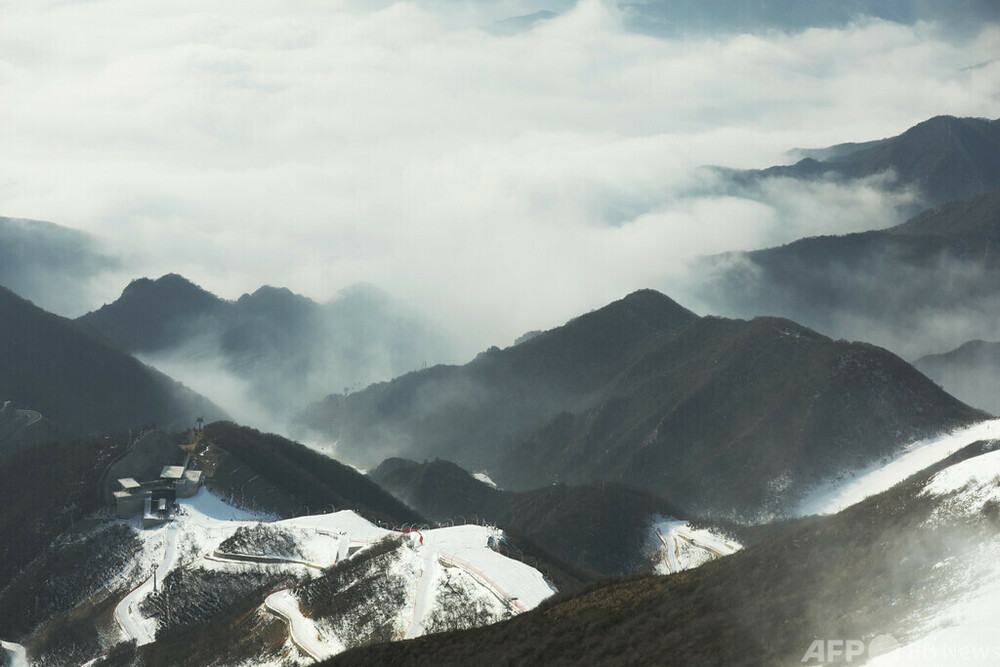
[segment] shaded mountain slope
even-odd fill
[[[220,312],[225,306],[225,302],[177,274],[168,274],[154,281],[147,278],[135,279],[125,288],[118,300],[80,317],[77,321],[84,327],[94,332],[103,334],[129,352],[151,352],[176,345],[187,336],[200,318]]]
[[[211,450],[201,456],[210,472],[209,488],[238,505],[254,504],[256,509],[287,517],[311,512],[350,509],[373,520],[387,521],[398,525],[423,521],[422,517],[358,471],[300,444],[274,434],[267,434],[228,422],[216,422],[205,427],[204,439],[211,444]]]
[[[710,664],[787,665],[808,663],[803,657],[817,638],[857,639],[867,648],[877,636],[890,635],[906,643],[923,631],[920,620],[963,590],[960,583],[981,573],[985,564],[975,559],[982,544],[998,544],[1000,530],[995,505],[967,513],[950,505],[950,497],[924,493],[931,472],[992,452],[992,444],[975,443],[947,461],[836,515],[809,519],[736,554],[679,574],[593,584],[589,589],[553,598],[534,610],[496,626],[419,638],[413,641],[376,645],[344,653],[323,664],[468,664],[484,654],[501,664]]]
[[[763,318],[747,321],[703,317],[626,369],[597,405],[577,415],[563,414],[509,453],[495,472],[496,478],[530,486],[554,478],[571,483],[602,479],[621,481],[679,499],[693,512],[752,514],[757,511],[776,512],[818,480],[891,453],[902,444],[921,435],[984,416],[953,399],[897,356],[874,346],[831,340],[785,319]]]
[[[789,317],[833,335],[864,338],[916,358],[934,350],[993,335],[1000,323],[996,315],[1000,299],[1000,190],[965,200],[950,202],[926,211],[893,228],[855,234],[806,238],[781,247],[712,257],[704,261],[702,297],[720,311],[737,315],[771,314]]]
[[[191,423],[197,417],[217,418],[223,416],[222,411],[202,397],[101,340],[82,332],[70,321],[43,311],[6,289],[0,287],[0,334],[4,342],[0,349],[0,395],[26,409],[36,410],[66,431],[74,433],[98,433],[133,427],[154,422],[165,426],[175,422]]]
[[[873,142],[832,147],[826,153],[829,157],[819,160],[809,156],[792,165],[749,171],[725,171],[738,183],[750,185],[762,179],[777,177],[804,179],[824,178],[859,179],[891,171],[898,179],[898,186],[916,186],[925,205],[936,205],[951,200],[968,198],[1000,188],[1000,120],[938,116],[918,124],[897,136]]]
[[[66,435],[53,423],[35,411],[17,409],[13,403],[6,400],[0,408],[0,459],[20,449],[44,442],[65,439]]]
[[[102,506],[103,500],[99,491],[101,477],[105,468],[129,446],[127,434],[111,434],[107,437],[90,437],[58,442],[47,442],[15,452],[0,461],[0,504],[4,509],[0,514],[0,533],[4,536],[0,543],[0,591],[57,536],[69,528],[73,520],[78,520]],[[19,616],[24,614],[23,608],[9,612]],[[1,622],[0,626],[7,628],[15,625]]]
[[[556,482],[618,481],[672,498],[693,511],[752,513],[775,510],[820,478],[883,456],[909,439],[984,417],[951,397],[895,355],[869,345],[832,340],[789,321],[765,318],[748,321],[696,317],[659,293],[642,291],[512,348],[487,352],[465,367],[440,367],[402,377],[349,396],[331,397],[305,414],[306,423],[339,439],[338,450],[346,457],[363,459],[382,452],[419,458],[445,456],[470,469],[486,469],[504,488],[532,489]]]
[[[563,410],[579,410],[592,403],[603,388],[648,346],[698,317],[658,292],[643,290],[505,350],[491,348],[465,366],[437,366],[381,383],[351,395],[333,395],[307,409],[298,419],[299,428],[312,430],[340,440],[339,451],[348,459],[369,467],[392,455],[449,458],[468,468],[487,468],[516,440],[522,438]]]
[[[399,459],[389,459],[368,474],[372,479],[429,518],[439,521],[469,519],[483,520],[523,535],[571,565],[605,575],[620,574],[636,570],[645,564],[644,555],[648,550],[653,516],[683,518],[684,513],[669,502],[642,491],[615,483],[602,483],[570,487],[560,484],[522,492],[501,491],[477,480],[469,473],[451,462],[438,460],[423,464]]]

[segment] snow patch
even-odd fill
[[[473,477],[479,481],[495,489],[499,489],[498,485],[490,478],[486,471],[473,473]]]
[[[25,647],[19,644],[11,642],[0,641],[0,650],[6,651],[10,662],[10,667],[28,667]]]
[[[930,519],[931,523],[958,516],[972,516],[982,512],[987,503],[1000,503],[1000,449],[960,462],[937,473],[930,479],[923,491],[924,495],[943,496]],[[994,509],[994,514],[1000,509],[999,504]]]
[[[986,486],[996,486],[1000,473],[1000,449],[955,464],[935,474],[926,486],[924,492],[935,495],[943,495],[961,490],[966,487],[979,488]]]
[[[874,658],[865,664],[871,667],[937,667],[941,665],[992,666],[1000,664],[1000,637],[996,630],[1000,623],[1000,605],[996,604],[1000,596],[1000,538],[995,538],[976,554],[976,563],[986,564],[974,585],[963,587],[965,592],[951,601],[939,605],[937,612],[923,623],[924,632],[919,638],[892,651]]]
[[[990,440],[1000,437],[1000,419],[981,422],[941,435],[915,442],[907,446],[889,463],[877,462],[852,473],[847,473],[820,485],[802,501],[791,514],[798,516],[836,513],[869,497],[882,492],[972,443],[981,440]]]
[[[669,574],[697,567],[711,560],[734,553],[743,546],[708,529],[693,529],[688,522],[670,518],[658,517],[653,524],[653,531],[658,542],[654,551],[658,559],[653,569],[659,574]]]

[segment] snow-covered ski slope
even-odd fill
[[[156,640],[157,620],[143,616],[142,602],[153,593],[154,579],[161,584],[173,569],[181,566],[234,571],[247,566],[282,569],[305,581],[322,575],[322,570],[347,559],[360,557],[367,548],[392,534],[403,538],[393,570],[407,574],[402,579],[406,588],[405,603],[394,612],[397,638],[417,637],[433,626],[440,631],[441,605],[457,594],[468,598],[465,602],[487,612],[479,617],[494,621],[533,608],[555,591],[539,571],[524,563],[505,557],[487,545],[502,538],[501,530],[472,524],[401,534],[375,525],[351,511],[306,516],[279,521],[236,509],[204,489],[192,498],[179,500],[181,509],[175,522],[139,533],[143,543],[140,570],[150,575],[118,603],[114,615],[124,635],[142,645]],[[338,638],[330,619],[315,620],[305,617],[294,587],[269,594],[261,607],[281,617],[290,627],[286,659],[303,665],[339,653],[351,644],[351,638]],[[241,528],[253,529],[265,535],[272,531],[293,539],[294,554],[269,552],[266,548],[233,553],[232,546],[220,547]]]
[[[961,563],[936,563],[934,568],[951,568],[964,585],[956,586],[952,595],[941,602],[930,616],[921,620],[921,630],[917,639],[868,662],[873,667],[961,665],[1000,666],[1000,603],[1000,534],[983,543]],[[963,461],[937,473],[925,487],[924,494],[936,497],[940,502],[931,521],[958,516],[977,517],[987,502],[1000,502],[1000,449]]]
[[[353,645],[355,637],[343,634],[348,626],[355,633],[358,620],[353,616],[381,616],[380,626],[392,628],[392,635],[399,639],[409,639],[431,632],[470,626],[468,615],[475,616],[481,622],[494,622],[535,607],[554,592],[540,572],[521,562],[507,558],[488,547],[489,541],[501,539],[502,533],[495,528],[467,525],[405,533],[401,546],[386,556],[385,573],[402,593],[400,602],[373,604],[377,607],[349,611],[344,618],[305,619],[301,610],[307,606],[297,587],[290,589],[291,601],[283,593],[268,599],[268,607],[278,606],[293,628],[295,643],[306,653],[316,656],[333,655]],[[367,543],[391,535],[391,531],[373,527],[376,531],[368,533]]]
[[[688,522],[669,518],[658,517],[652,525],[658,540],[654,553],[657,559],[653,569],[659,574],[669,574],[696,567],[714,559],[735,553],[743,545],[707,529],[692,529]]]
[[[150,643],[155,639],[156,626],[154,620],[145,618],[138,612],[138,604],[153,591],[157,581],[162,582],[164,578],[174,566],[176,561],[176,549],[177,525],[171,525],[160,531],[163,545],[163,559],[156,565],[155,576],[151,577],[134,589],[120,601],[115,610],[115,618],[127,636],[136,640],[136,645],[142,645]]]
[[[891,460],[877,462],[857,471],[845,473],[820,485],[801,501],[792,514],[801,516],[813,514],[834,514],[873,495],[883,492],[914,474],[942,460],[966,446],[975,442],[1000,438],[1000,419],[985,421],[944,434],[910,444]]]

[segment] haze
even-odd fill
[[[802,31],[656,36],[633,31],[625,13],[611,2],[295,2],[133,2],[0,2],[0,215],[47,220],[95,234],[122,265],[102,272],[72,316],[114,299],[130,278],[177,272],[227,299],[272,283],[323,301],[353,282],[370,281],[448,326],[468,356],[490,344],[508,345],[525,330],[550,327],[641,287],[655,287],[684,302],[690,279],[685,262],[701,254],[768,246],[812,234],[870,229],[898,222],[913,193],[884,197],[872,183],[849,187],[775,182],[754,201],[725,194],[702,165],[761,167],[789,161],[786,150],[892,136],[936,114],[996,117],[1000,89],[1000,31],[994,26],[956,33],[928,21],[905,25],[863,17],[843,26]],[[544,10],[560,13],[523,30],[497,29],[497,21]]]

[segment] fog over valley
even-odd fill
[[[648,665],[1000,665],[1000,196],[1000,4],[993,0],[626,0],[172,0],[0,0],[0,667],[304,667],[308,665]]]
[[[786,150],[889,137],[935,115],[995,116],[1000,33],[992,23],[958,35],[933,22],[899,23],[860,15],[819,28],[687,31],[657,37],[633,29],[634,12],[615,3],[588,0],[549,7],[533,2],[298,3],[294,11],[268,3],[37,3],[5,7],[1,52],[4,137],[2,214],[46,220],[91,233],[121,264],[97,275],[89,300],[61,312],[75,316],[115,299],[131,278],[176,272],[229,300],[268,283],[323,301],[355,282],[373,283],[453,331],[465,359],[491,344],[506,345],[527,329],[548,328],[643,286],[659,288],[689,304],[687,261],[702,254],[767,247],[809,235],[866,230],[901,222],[917,193],[899,190],[885,196],[876,182],[797,184],[776,179],[751,196],[731,192],[704,165],[756,169],[792,161]],[[559,14],[512,35],[489,30],[493,22],[545,9]]]

